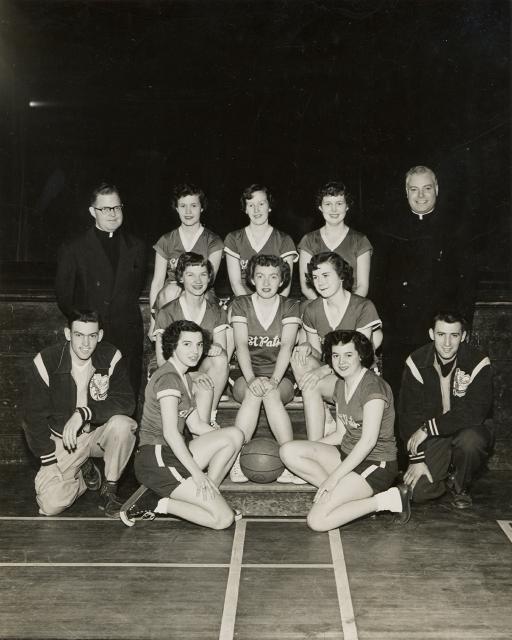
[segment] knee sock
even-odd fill
[[[375,496],[377,504],[377,511],[382,511],[387,510],[393,512],[402,512],[402,503],[401,496],[399,491],[397,487],[392,487],[386,491],[376,494]]]
[[[158,502],[154,510],[154,513],[158,513],[165,514],[169,513],[168,508],[169,498],[167,497],[165,498],[161,498]]]

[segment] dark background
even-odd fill
[[[1,2],[0,98],[1,118],[0,181],[2,283],[6,285],[22,276],[51,278],[58,246],[70,233],[90,225],[87,197],[93,183],[107,178],[119,186],[125,206],[125,225],[152,245],[162,233],[179,224],[168,203],[173,184],[189,179],[203,186],[210,203],[203,222],[222,236],[247,224],[238,202],[241,189],[254,181],[268,184],[278,200],[270,221],[297,240],[322,222],[314,206],[314,190],[328,179],[342,179],[355,195],[356,209],[349,223],[368,234],[386,217],[395,216],[405,202],[404,173],[413,164],[427,164],[436,170],[442,200],[457,224],[469,226],[476,239],[470,259],[478,263],[481,282],[500,297],[510,282],[510,153],[509,106],[510,3],[506,0],[312,0],[274,1],[192,0],[157,2],[45,2]]]

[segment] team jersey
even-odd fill
[[[195,401],[191,393],[192,382],[188,374],[182,375],[177,371],[171,361],[167,361],[153,373],[146,387],[144,408],[141,422],[140,435],[140,446],[160,444],[169,446],[163,435],[162,414],[159,400],[164,397],[171,396],[178,398],[178,431],[183,434],[186,418],[195,410]]]
[[[365,369],[363,374],[351,397],[347,400],[345,396],[345,382],[341,377],[337,380],[333,395],[337,416],[341,421],[346,430],[341,443],[341,450],[346,454],[350,453],[361,437],[362,432],[363,414],[364,405],[372,399],[384,399],[384,410],[379,433],[375,446],[365,459],[383,461],[392,461],[396,459],[397,451],[394,430],[395,411],[392,391],[388,383],[373,372]]]
[[[308,332],[312,334],[318,334],[322,342],[326,334],[335,330],[357,330],[361,331],[369,328],[373,331],[383,326],[375,307],[371,301],[356,294],[349,294],[350,298],[349,303],[342,317],[338,318],[334,318],[330,317],[330,311],[326,299],[320,298],[313,300],[306,306],[303,316],[303,328]]]
[[[373,248],[367,237],[363,234],[350,228],[344,238],[336,247],[328,246],[323,239],[320,228],[305,235],[301,240],[297,248],[313,256],[319,253],[326,252],[333,252],[341,256],[353,269],[354,283],[354,290],[357,285],[357,261],[358,257],[368,252],[373,253]]]
[[[167,261],[167,276],[166,283],[176,281],[175,272],[177,262],[182,253],[189,252],[194,252],[199,254],[206,258],[217,251],[222,251],[224,247],[222,240],[219,236],[201,225],[194,239],[189,243],[183,238],[180,232],[180,228],[175,229],[163,235],[153,247],[157,253]]]
[[[249,259],[254,255],[275,255],[284,259],[292,256],[295,263],[298,259],[298,254],[293,241],[290,236],[272,227],[271,226],[267,237],[260,246],[253,237],[251,240],[249,227],[230,232],[226,237],[224,243],[224,250],[226,254],[235,258],[240,261],[241,278],[242,284],[249,295],[250,290],[246,285],[246,272]]]
[[[272,376],[281,345],[282,326],[290,324],[300,325],[299,302],[277,295],[275,302],[275,311],[271,320],[265,322],[258,311],[258,302],[257,293],[250,295],[237,296],[233,301],[230,308],[231,324],[242,323],[247,325],[248,335],[248,345],[253,371],[256,376]]]
[[[227,318],[227,314],[225,310],[217,304],[211,302],[205,298],[202,305],[199,315],[187,307],[184,295],[168,303],[161,308],[156,316],[155,323],[154,335],[161,333],[173,322],[179,320],[189,320],[194,322],[210,333],[215,341],[215,334],[228,328],[229,324]]]

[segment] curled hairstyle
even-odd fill
[[[205,330],[194,322],[186,320],[179,320],[170,324],[165,330],[162,335],[162,347],[163,357],[167,360],[173,355],[182,332],[193,332],[202,334],[203,346],[203,357],[208,353],[211,343],[210,334]]]
[[[270,191],[266,186],[259,184],[255,183],[245,188],[242,193],[240,201],[242,210],[245,214],[247,201],[251,199],[254,193],[260,191],[264,192],[267,198],[268,202],[270,208],[272,208],[274,203],[274,199]]]
[[[317,207],[321,207],[324,196],[338,196],[343,195],[348,208],[349,208],[353,205],[354,201],[345,184],[339,181],[331,181],[321,186],[319,190],[317,191],[315,200]]]
[[[343,282],[343,288],[348,291],[352,291],[353,284],[354,280],[352,267],[340,256],[333,252],[323,252],[313,256],[313,257],[307,266],[306,280],[308,285],[314,289],[313,272],[319,268],[321,264],[327,263],[332,265],[332,266],[339,277]]]
[[[466,317],[460,312],[457,310],[443,309],[437,311],[432,317],[430,326],[433,330],[437,321],[444,322],[451,324],[456,323],[460,323],[462,332],[466,332],[468,323]]]
[[[357,331],[336,330],[329,333],[325,336],[323,347],[323,352],[322,356],[324,361],[332,367],[332,348],[340,344],[344,345],[352,342],[359,356],[362,366],[369,369],[374,363],[374,350],[371,341],[363,334]]]
[[[102,322],[100,314],[96,310],[82,309],[72,309],[67,316],[67,325],[71,330],[73,322],[98,323],[98,328],[102,330]]]
[[[214,269],[210,261],[200,254],[192,252],[186,252],[181,254],[178,260],[175,271],[175,275],[177,283],[182,289],[184,288],[183,281],[183,275],[187,267],[195,266],[206,267],[208,274],[208,281],[207,290],[213,286],[215,277]]]
[[[280,273],[281,284],[278,289],[278,294],[288,286],[291,277],[289,264],[282,258],[274,255],[256,254],[251,257],[248,263],[246,271],[246,284],[251,290],[255,291],[255,286],[253,282],[255,270],[257,266],[268,267],[268,266],[278,268]]]
[[[178,204],[179,199],[183,197],[195,195],[199,197],[201,207],[203,210],[207,208],[207,199],[203,190],[199,187],[193,184],[187,183],[176,185],[172,192],[171,201],[172,206],[177,210]]]
[[[91,191],[90,198],[90,206],[94,206],[96,200],[99,195],[110,195],[115,193],[120,198],[119,189],[113,184],[105,182],[102,182]]]

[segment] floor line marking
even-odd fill
[[[252,569],[262,568],[269,569],[281,569],[279,568],[288,569],[325,569],[333,569],[334,565],[330,563],[306,563],[302,564],[294,563],[252,563],[248,564],[244,563],[242,565],[243,568]]]
[[[0,567],[129,567],[164,568],[228,568],[230,565],[226,563],[170,563],[162,562],[158,563],[148,562],[127,562],[119,563],[97,562],[71,562],[69,563],[63,562],[0,562]]]
[[[349,583],[342,544],[339,529],[329,530],[329,538],[331,551],[334,567],[334,571],[343,630],[344,640],[358,640],[358,636],[351,596]]]
[[[104,516],[93,517],[63,516],[0,516],[0,520],[39,521],[39,522],[54,521],[106,521],[119,524],[120,521],[115,519]],[[306,518],[292,518],[282,517],[284,518],[243,517],[243,521],[248,522],[306,522]],[[157,517],[151,522],[156,523],[183,521],[178,518],[172,518],[168,517],[162,518]]]
[[[219,640],[233,640],[238,600],[239,588],[241,573],[243,552],[246,532],[246,522],[244,519],[235,522],[235,531],[233,541],[230,568],[227,583],[220,631],[219,634]]]
[[[510,541],[511,543],[512,541],[512,521],[506,520],[497,520],[498,525],[500,526],[503,531]]]
[[[52,562],[0,562],[0,567],[37,567],[46,566],[50,567],[54,566],[59,567],[159,567],[169,568],[170,567],[181,568],[229,568],[233,565],[229,563],[193,563],[139,562],[124,562],[120,563],[112,562]],[[289,563],[265,563],[257,564],[249,563],[247,564],[241,563],[239,567],[250,569],[334,569],[334,565],[326,563],[311,563],[307,564]]]

